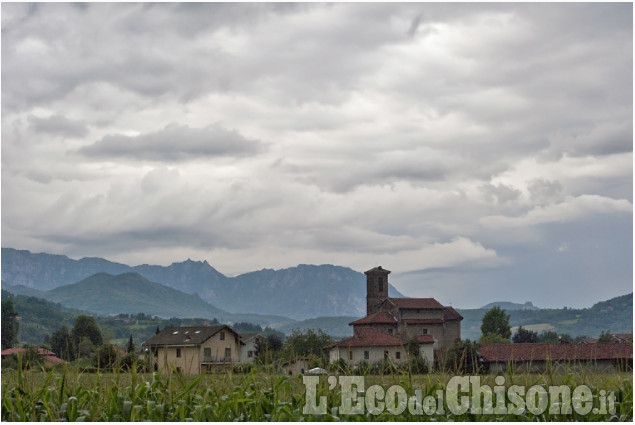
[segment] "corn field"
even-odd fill
[[[245,374],[228,372],[191,376],[176,374],[98,373],[83,373],[69,368],[55,371],[21,370],[2,370],[2,405],[1,412],[3,421],[247,421],[515,421],[633,421],[633,395],[632,374],[622,373],[614,375],[593,373],[537,374],[505,375],[506,385],[586,385],[591,388],[595,399],[603,392],[613,391],[615,395],[615,412],[611,414],[549,414],[549,409],[537,416],[530,413],[499,415],[476,415],[468,412],[458,415],[447,412],[429,415],[414,415],[406,408],[402,414],[394,415],[387,411],[378,414],[368,413],[341,416],[337,411],[342,401],[341,388],[329,388],[328,377],[321,377],[317,390],[317,397],[326,396],[328,411],[321,415],[304,414],[303,409],[307,401],[306,390],[302,376],[284,376],[262,369],[257,369]],[[402,386],[409,395],[419,388],[425,397],[444,390],[451,376],[446,374],[417,375],[392,374],[365,376],[366,386],[380,385],[386,388],[395,385]],[[494,385],[495,376],[483,375],[483,384]]]

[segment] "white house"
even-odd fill
[[[258,344],[263,342],[263,336],[258,333],[244,333],[240,335],[240,339],[243,344],[241,347],[240,360],[241,363],[253,363],[255,360],[257,352]]]

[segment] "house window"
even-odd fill
[[[225,358],[231,358],[231,349],[232,348],[229,347],[225,348]]]
[[[248,358],[253,358],[253,356],[254,352],[250,350],[249,352],[248,350]]]
[[[401,358],[401,354],[400,351],[397,351],[395,355],[396,360],[397,359],[400,359]]]
[[[384,360],[388,360],[389,358],[389,353],[388,351],[384,351]]]
[[[423,328],[422,331],[422,335],[426,335],[428,334],[428,330],[427,328]]]
[[[378,277],[378,289],[381,293],[383,290],[383,277]]]
[[[207,362],[211,361],[211,348],[207,347],[205,348],[204,349],[204,361],[208,361]]]
[[[220,340],[225,340],[225,333],[226,332],[222,331],[220,333]]]
[[[176,358],[180,358],[181,356],[181,348],[176,348]]]
[[[388,332],[391,336],[393,333],[393,329],[388,329]]]
[[[353,358],[353,354],[352,350],[349,350],[349,360],[352,360]]]
[[[367,360],[369,359],[369,351],[365,350],[367,351],[364,351],[364,359]]]

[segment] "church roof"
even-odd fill
[[[392,272],[388,270],[381,267],[383,266],[377,266],[365,272],[365,274],[376,272],[383,272],[388,274]]]
[[[362,318],[354,321],[348,324],[351,325],[358,325],[381,324],[397,324],[398,322],[396,318],[390,314],[383,311],[377,312]]]
[[[356,329],[353,337],[342,340],[326,347],[329,349],[335,347],[351,348],[356,347],[375,347],[402,346],[406,344],[407,340],[386,333],[373,328],[367,328],[365,327]],[[432,335],[420,335],[416,337],[419,344],[430,344],[434,343],[434,339]]]
[[[444,309],[445,307],[439,303],[436,299],[432,298],[389,298],[390,301],[400,309]]]
[[[400,338],[372,328],[357,328],[355,331],[354,336],[340,341],[327,347],[327,348],[338,347],[362,347],[385,346],[400,346],[404,345],[404,341]]]
[[[463,320],[463,316],[454,309],[453,307],[447,306],[444,311],[443,313],[443,317],[445,321]]]

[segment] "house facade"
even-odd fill
[[[198,374],[209,371],[219,370],[240,362],[241,348],[243,344],[239,335],[227,325],[208,326],[168,327],[148,340],[143,344],[154,365],[156,370],[167,374],[173,371],[186,374]]]
[[[388,276],[391,272],[379,266],[365,272],[367,279],[367,316],[350,323],[353,328],[353,337],[341,341],[328,347],[330,362],[342,359],[353,366],[363,361],[371,363],[386,359],[396,363],[408,361],[405,346],[415,340],[419,347],[419,355],[433,365],[436,351],[441,351],[448,348],[461,338],[461,322],[463,318],[454,308],[441,305],[435,298],[389,298],[388,293]]]
[[[240,335],[241,344],[240,359],[240,363],[254,363],[256,357],[258,346],[261,342],[262,344],[264,338],[258,333],[244,333]]]

